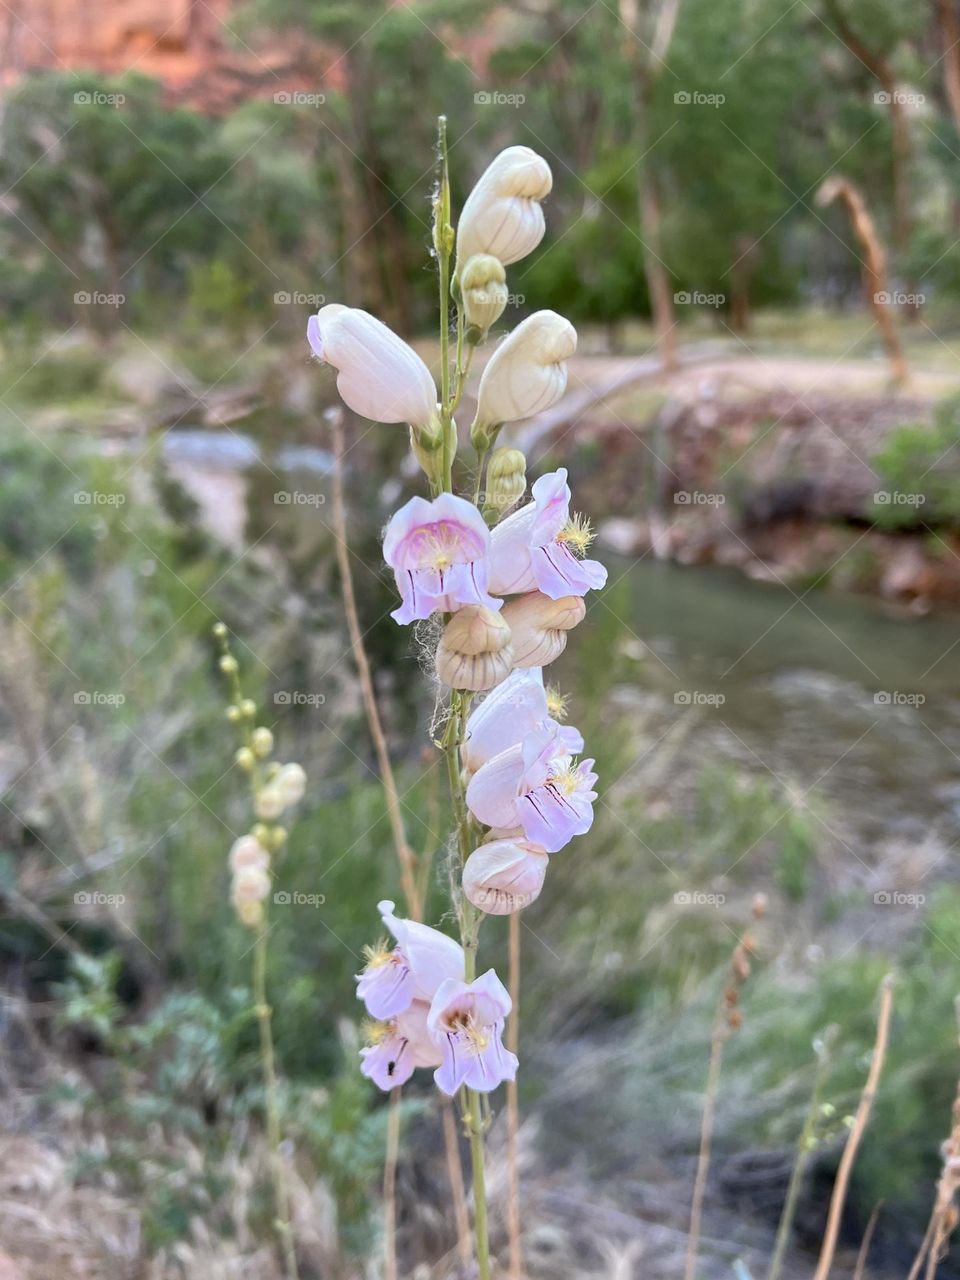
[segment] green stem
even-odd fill
[[[468,1092],[468,1123],[470,1135],[472,1174],[474,1201],[476,1245],[479,1280],[490,1280],[490,1262],[485,1183],[483,1122],[481,1117],[480,1094],[471,1088]]]
[[[298,1270],[293,1241],[288,1194],[281,1147],[281,1132],[278,1097],[278,1089],[271,1021],[271,1009],[267,1001],[266,986],[267,934],[265,925],[261,924],[258,930],[254,950],[253,977],[255,1007],[259,1025],[262,1073],[265,1095],[267,1126],[276,1213],[275,1227],[281,1240],[287,1280],[298,1280]]]

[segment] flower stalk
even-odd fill
[[[286,841],[287,831],[274,821],[257,823],[252,832],[236,841],[231,852],[231,866],[234,876],[233,899],[242,923],[256,930],[253,948],[252,975],[254,1010],[259,1029],[260,1059],[275,1214],[274,1226],[280,1242],[287,1280],[299,1280],[291,1217],[289,1192],[283,1155],[279,1092],[272,1024],[272,1012],[267,993],[268,930],[263,902],[270,888],[269,867],[270,853],[278,851]],[[266,764],[273,747],[272,733],[264,727],[255,727],[257,709],[253,700],[244,697],[239,672],[239,664],[230,649],[226,625],[218,621],[212,631],[220,650],[219,666],[228,683],[232,699],[226,717],[238,727],[241,744],[235,756],[237,765],[249,775],[253,811],[260,816],[276,810],[276,816],[302,795],[302,771],[298,765]],[[285,769],[288,782],[282,783]]]
[[[384,560],[393,571],[401,603],[391,615],[399,625],[437,618],[442,628],[431,663],[436,682],[450,690],[437,746],[444,754],[453,830],[451,901],[459,922],[459,941],[417,920],[398,918],[389,900],[378,908],[394,943],[371,948],[356,990],[374,1021],[361,1055],[361,1073],[393,1095],[418,1068],[434,1068],[434,1082],[447,1099],[459,1098],[473,1171],[475,1249],[478,1280],[491,1280],[483,1142],[492,1118],[490,1093],[516,1078],[518,1056],[502,1037],[518,993],[519,967],[514,965],[511,995],[492,968],[478,973],[479,937],[484,914],[515,915],[539,896],[551,856],[590,828],[593,818],[593,760],[575,760],[584,747],[583,736],[553,719],[541,669],[564,651],[568,633],[585,615],[584,595],[607,580],[604,566],[585,558],[589,525],[572,517],[565,470],[539,478],[525,507],[526,460],[517,449],[493,449],[504,426],[548,409],[566,390],[566,360],[576,351],[576,332],[566,319],[547,310],[531,314],[498,347],[479,380],[477,415],[469,435],[478,460],[464,497],[454,488],[458,435],[454,416],[463,396],[474,350],[498,322],[509,300],[505,268],[534,250],[545,231],[540,203],[553,184],[548,163],[527,147],[509,147],[492,161],[465,203],[456,232],[453,226],[445,117],[438,120],[438,172],[433,209],[433,247],[438,269],[440,370],[436,381],[415,351],[372,316],[332,303],[308,323],[308,340],[317,359],[336,368],[339,393],[351,408],[376,422],[407,422],[413,451],[429,482],[430,499],[414,495],[388,521],[383,540]],[[516,1093],[512,1093],[512,1124],[516,1128]],[[485,470],[490,491],[481,498]]]

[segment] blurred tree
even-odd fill
[[[79,294],[127,295],[150,279],[175,271],[178,252],[210,243],[217,221],[205,202],[205,192],[223,176],[226,165],[212,144],[213,123],[188,110],[164,108],[159,85],[135,75],[107,81],[90,75],[45,74],[24,80],[10,96],[3,116],[0,179],[4,188],[4,234],[9,250],[41,276],[57,264],[57,291],[61,300]],[[82,314],[96,327],[108,327],[119,315],[118,305],[90,306]]]

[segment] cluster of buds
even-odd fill
[[[545,687],[542,670],[564,652],[569,631],[585,618],[585,595],[606,583],[606,569],[586,556],[592,539],[591,524],[573,511],[565,468],[538,477],[527,494],[526,458],[519,449],[497,446],[502,428],[548,410],[567,390],[567,362],[577,351],[577,332],[566,318],[546,309],[528,316],[500,341],[481,373],[470,435],[478,472],[473,501],[453,492],[453,459],[460,441],[454,418],[472,352],[501,320],[509,299],[506,268],[535,250],[545,233],[541,202],[553,185],[548,162],[526,146],[502,151],[485,170],[465,203],[454,237],[445,172],[436,200],[434,246],[441,265],[442,310],[446,310],[446,280],[459,312],[455,393],[442,396],[422,357],[372,315],[336,304],[325,306],[309,320],[307,338],[315,357],[336,369],[339,394],[353,411],[376,422],[409,424],[413,450],[431,484],[431,498],[412,497],[389,520],[383,538],[384,559],[394,574],[400,601],[392,616],[401,626],[442,615],[434,668],[438,682],[450,690],[459,734],[444,745],[461,756],[459,777],[475,847],[462,866],[462,895],[476,912],[502,915],[524,910],[540,893],[551,856],[591,827],[596,777],[579,731],[561,724],[564,701]],[[401,1083],[417,1065],[436,1065],[436,1082],[446,1093],[463,1083],[484,1092],[514,1075],[517,1060],[503,1049],[498,1035],[510,1001],[493,971],[467,984],[461,960],[425,926],[396,921],[389,903],[380,909],[399,946],[372,952],[357,991],[376,1021],[362,1070],[385,1089]],[[429,963],[417,964],[412,942],[425,943]],[[484,693],[488,697],[468,714],[472,696]],[[446,272],[455,249],[452,279]]]
[[[306,775],[299,763],[283,763],[271,760],[275,740],[270,729],[257,723],[257,706],[253,700],[242,695],[237,660],[229,650],[227,628],[219,621],[212,630],[221,650],[219,668],[230,683],[233,699],[226,709],[226,717],[239,731],[241,743],[234,756],[235,764],[250,777],[254,811],[258,821],[249,833],[237,839],[230,850],[231,900],[241,922],[251,928],[260,928],[264,918],[264,904],[271,886],[271,858],[281,850],[288,837],[287,829],[277,821],[283,814],[301,801],[305,791]]]

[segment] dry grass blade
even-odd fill
[[[824,1238],[814,1280],[826,1280],[834,1258],[842,1212],[846,1200],[851,1173],[858,1149],[871,1114],[887,1050],[893,995],[893,976],[888,974],[881,984],[876,1038],[869,1072],[844,1149],[833,1188]]]

